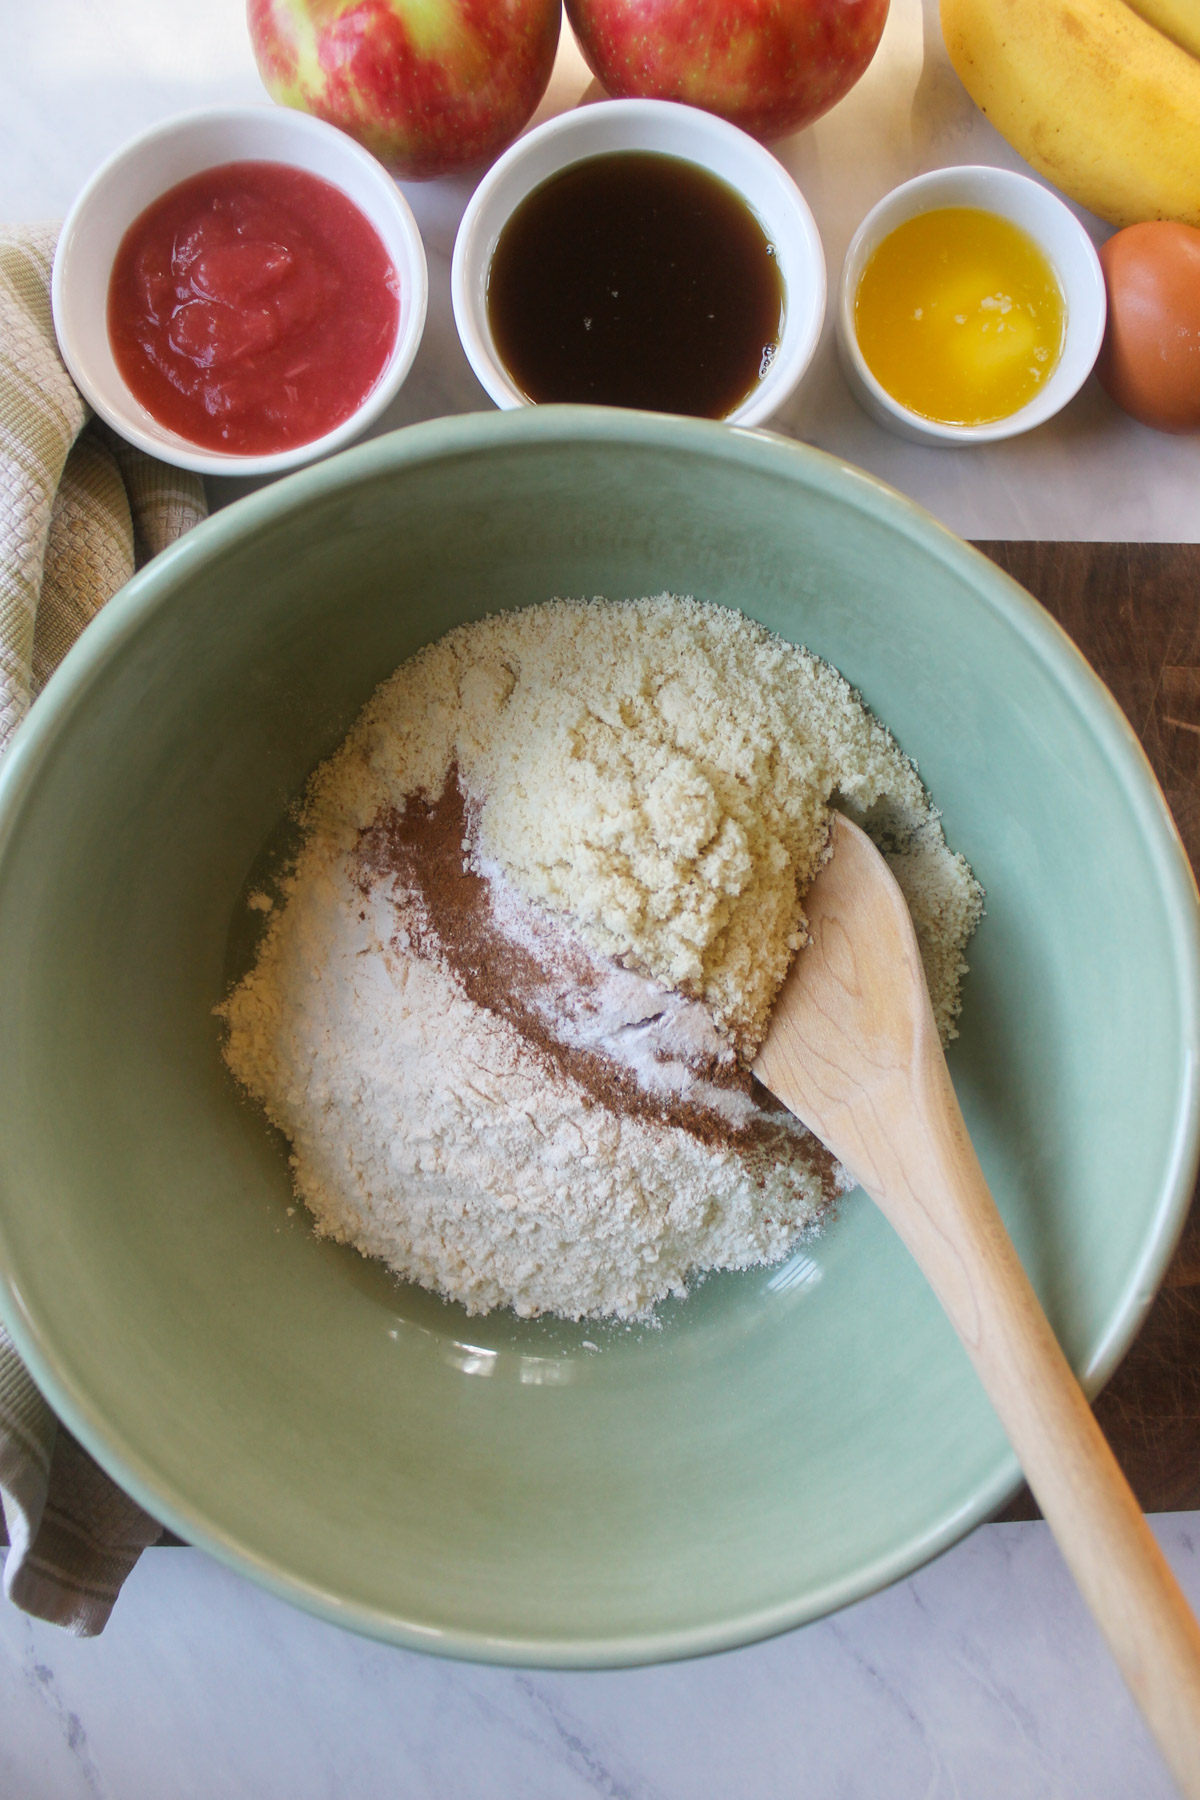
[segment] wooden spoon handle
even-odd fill
[[[924,1104],[906,1116],[895,1110],[885,1154],[876,1139],[869,1188],[933,1286],[981,1378],[1069,1567],[1184,1795],[1200,1800],[1200,1629],[1070,1369],[1002,1223],[971,1144],[939,1048],[924,1059]]]

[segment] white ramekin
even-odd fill
[[[53,316],[60,347],[71,376],[97,413],[126,439],[175,466],[213,475],[269,475],[313,461],[352,441],[377,418],[399,390],[413,362],[424,328],[428,295],[427,266],[418,228],[406,200],[380,163],[341,131],[299,111],[266,105],[204,110],[172,119],[139,136],[109,159],[84,187],[65,221],[55,256],[52,289]],[[107,331],[107,297],[114,256],[127,229],[147,206],[174,185],[209,168],[237,161],[266,161],[303,169],[341,189],[370,221],[386,247],[400,282],[400,314],[395,344],[379,380],[358,409],[333,430],[309,442],[274,454],[242,455],[201,448],[158,422],[129,391],[115,364]]]
[[[1063,202],[1038,182],[1017,173],[989,166],[962,166],[933,171],[901,185],[884,197],[865,217],[851,241],[843,267],[836,316],[836,336],[842,368],[857,400],[877,421],[900,436],[928,445],[957,446],[995,441],[1026,432],[1056,414],[1079,390],[1095,363],[1103,337],[1106,314],[1106,292],[1098,254],[1083,227]],[[1041,248],[1057,275],[1065,301],[1064,342],[1059,362],[1043,388],[1021,408],[1000,420],[974,426],[943,424],[928,419],[897,402],[869,370],[858,344],[854,318],[857,292],[866,264],[884,238],[911,217],[942,207],[972,207],[996,214],[1023,228]]]
[[[777,255],[784,285],[784,321],[778,351],[757,388],[727,417],[732,424],[759,424],[773,415],[792,394],[808,366],[818,341],[825,312],[826,270],[820,239],[811,213],[796,184],[772,154],[744,132],[713,115],[669,101],[632,99],[596,102],[550,120],[513,144],[484,177],[464,213],[453,252],[451,287],[455,321],[463,348],[481,384],[500,408],[514,408],[531,403],[509,376],[492,341],[487,308],[488,277],[498,238],[511,213],[532,190],[564,168],[597,155],[620,151],[656,152],[681,158],[703,167],[735,189],[757,217]]]

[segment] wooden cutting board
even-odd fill
[[[1136,732],[1162,786],[1196,874],[1200,875],[1200,545],[1143,545],[984,541],[977,546],[1037,597],[1067,631],[1114,694]],[[1096,1414],[1145,1511],[1200,1509],[1200,1189],[1157,1299],[1134,1345],[1096,1404]],[[1039,1512],[1027,1488],[999,1516],[1004,1519],[1035,1518]]]
[[[1135,729],[1168,799],[1194,870],[1200,876],[1200,545],[1142,545],[988,541],[976,546],[1035,595],[1064,627],[1111,690]],[[1134,1345],[1096,1404],[1097,1416],[1145,1511],[1200,1509],[1200,1188],[1159,1294]],[[997,1516],[1006,1520],[1037,1518],[1038,1509],[1026,1488]],[[168,1531],[160,1542],[176,1546],[181,1541]]]

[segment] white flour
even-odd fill
[[[297,1190],[323,1232],[384,1260],[404,1276],[462,1301],[471,1312],[510,1304],[520,1314],[643,1316],[662,1296],[683,1292],[696,1268],[769,1262],[781,1258],[823,1204],[819,1179],[802,1166],[782,1168],[757,1187],[734,1149],[709,1147],[688,1133],[596,1105],[571,1081],[552,1077],[518,1030],[466,998],[458,982],[435,962],[395,944],[416,915],[379,887],[365,897],[341,860],[310,856],[267,954],[228,1004],[232,1066],[291,1140]]]

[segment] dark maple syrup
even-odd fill
[[[574,164],[541,184],[515,209],[500,234],[489,272],[487,303],[493,342],[514,383],[534,402],[586,402],[718,418],[731,413],[758,384],[778,345],[784,305],[783,281],[774,251],[757,218],[734,190],[706,170],[678,157],[648,152],[614,152]]]

